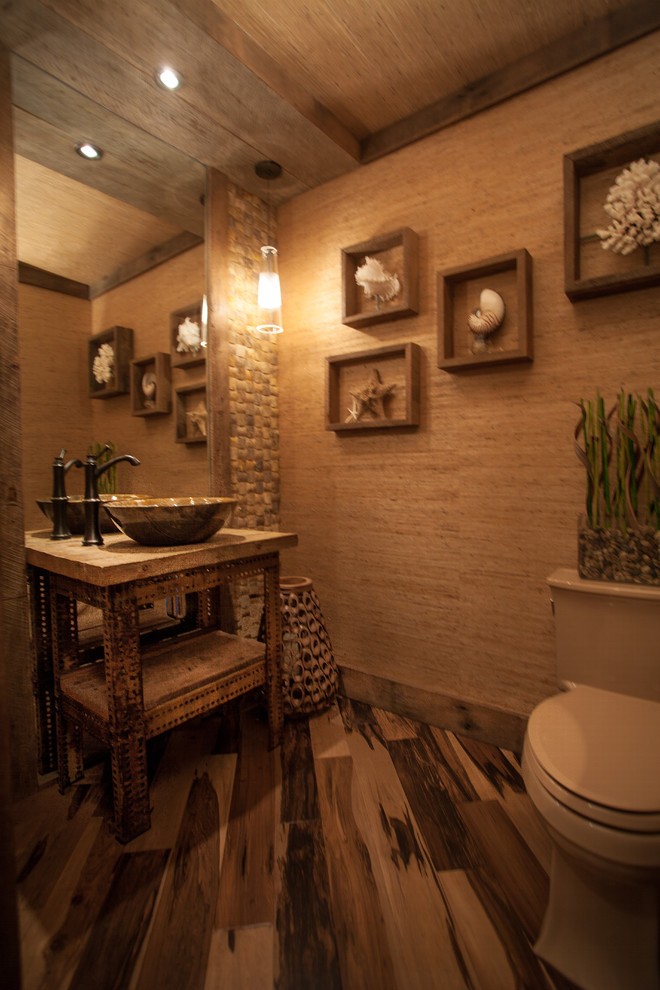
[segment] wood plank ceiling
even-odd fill
[[[89,183],[180,229],[202,232],[203,165],[213,166],[242,187],[277,204],[466,116],[660,27],[658,0],[571,0],[382,0],[376,5],[350,0],[99,0],[5,0],[0,7],[0,36],[11,52],[17,153],[76,180]],[[70,150],[82,136],[98,141],[107,153],[91,168]],[[167,62],[183,73],[183,87],[173,94],[155,84],[154,71]],[[255,162],[271,158],[283,165],[283,177],[269,184],[254,175]],[[27,244],[28,230],[24,224],[22,243]]]

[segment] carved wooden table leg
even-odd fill
[[[150,815],[146,750],[146,733],[139,634],[138,609],[135,599],[126,598],[109,588],[107,604],[104,608],[104,655],[110,729],[110,747],[113,794],[113,829],[120,842],[127,842],[150,828]]]
[[[78,646],[77,609],[76,600],[70,596],[57,593],[55,588],[51,587],[50,594],[52,629],[53,678],[55,701],[55,716],[57,744],[58,783],[60,791],[83,776],[82,729],[78,724],[66,718],[62,712],[59,698],[61,675],[79,665]]]
[[[38,742],[38,772],[44,775],[57,769],[57,749],[52,651],[53,647],[50,607],[50,582],[48,572],[30,566],[28,572],[34,653],[33,662],[33,690],[35,702]]]
[[[200,629],[206,629],[217,628],[219,619],[219,587],[212,587],[199,590],[195,595],[186,596],[193,600],[189,610],[195,614],[195,628]]]
[[[283,736],[282,658],[280,597],[279,588],[279,556],[277,555],[264,564],[264,607],[266,666],[266,694],[269,728],[269,745],[271,749],[281,744]]]

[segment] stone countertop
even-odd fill
[[[105,587],[125,582],[145,579],[202,566],[256,557],[296,546],[298,541],[297,534],[289,533],[225,528],[202,543],[180,546],[154,547],[137,544],[122,534],[104,534],[104,543],[100,546],[83,546],[79,536],[64,540],[50,540],[51,530],[25,532],[26,562],[32,566],[93,585]]]

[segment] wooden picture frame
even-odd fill
[[[131,361],[131,379],[130,383],[131,401],[131,412],[133,416],[147,416],[171,413],[171,365],[170,354],[165,352],[158,352],[154,354]],[[152,398],[145,393],[143,387],[145,375],[152,375],[155,392]]]
[[[176,414],[176,442],[188,444],[207,442],[208,424],[208,411],[206,401],[206,384],[203,382],[175,388]],[[196,415],[203,418],[195,419]]]
[[[660,162],[660,120],[649,125],[564,156],[565,293],[571,301],[575,301],[660,285],[660,243],[655,243],[647,250],[639,246],[631,253],[625,256],[604,248],[596,230],[609,228],[610,219],[604,208],[607,195],[621,171],[634,161],[646,156],[653,156]]]
[[[206,359],[206,344],[202,319],[203,299],[172,312],[170,316],[170,342],[171,366],[182,368],[194,366],[204,363]],[[195,352],[178,351],[178,337],[179,327],[187,318],[198,325],[202,342]]]
[[[130,388],[130,364],[133,354],[133,329],[121,326],[113,326],[89,338],[88,343],[88,372],[89,394],[90,398],[99,399],[105,399],[128,393]],[[94,363],[103,344],[109,344],[113,351],[113,378],[107,382],[100,382],[96,380],[94,373]]]
[[[438,274],[437,283],[438,343],[438,367],[448,372],[478,367],[527,362],[533,361],[532,294],[532,259],[525,248],[514,252],[495,256],[475,264],[453,268]],[[495,333],[488,349],[476,355],[471,349],[472,340],[468,324],[468,315],[478,307],[481,291],[486,287],[500,294],[505,304],[505,315],[501,326]]]
[[[418,427],[420,414],[420,370],[421,348],[417,344],[411,342],[331,357],[327,358],[326,399],[326,430],[345,432],[401,427]],[[369,389],[375,384],[373,395],[368,394],[360,409],[360,401],[353,394]],[[364,417],[354,418],[361,411]]]
[[[414,231],[406,227],[373,238],[342,250],[342,323],[358,329],[380,322],[398,319],[419,313],[418,236]],[[355,281],[356,271],[364,262],[367,255],[380,261],[387,272],[398,276],[401,291],[391,300],[378,303],[366,297],[363,290]]]

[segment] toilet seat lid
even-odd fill
[[[545,772],[562,787],[585,800],[617,811],[654,816],[660,815],[660,703],[578,684],[574,689],[546,699],[534,711],[528,722],[527,736],[534,755]]]

